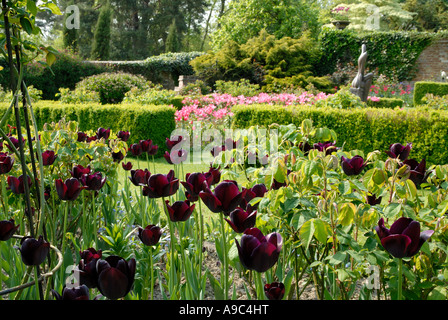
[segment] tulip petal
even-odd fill
[[[409,225],[413,220],[410,218],[405,217],[401,217],[393,223],[389,231],[390,231],[390,234],[402,234],[403,232]]]
[[[381,243],[386,250],[393,256],[397,258],[401,258],[406,257],[407,252],[408,248],[412,241],[411,240],[408,236],[400,234],[393,234],[381,239]]]

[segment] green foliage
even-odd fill
[[[220,80],[216,82],[216,92],[223,94],[229,94],[235,97],[238,96],[243,95],[247,97],[251,97],[256,95],[260,93],[260,86],[256,84],[252,84],[246,79],[242,79],[238,81],[224,81]]]
[[[366,107],[359,97],[350,92],[348,88],[343,88],[333,95],[328,97],[328,98],[316,101],[315,106],[318,107],[329,108],[327,107],[333,108],[346,109],[361,108]]]
[[[80,88],[73,90],[66,88],[60,88],[59,90],[60,92],[56,95],[61,103],[68,104],[75,104],[90,103],[92,102],[96,103],[100,103],[100,97],[98,92],[86,90],[85,88]]]
[[[201,80],[197,80],[193,83],[190,83],[186,85],[180,90],[180,94],[183,95],[191,95],[195,96],[200,95],[206,95],[211,93],[212,91],[211,87],[210,87],[204,83],[205,82]]]
[[[270,85],[262,90],[274,88],[277,80],[302,75],[304,76],[296,79],[292,78],[292,82],[303,84],[325,82],[325,79],[308,79],[312,74],[312,67],[319,59],[319,50],[316,42],[310,38],[308,34],[304,34],[300,39],[295,39],[288,37],[277,39],[272,35],[268,34],[266,30],[262,30],[259,35],[251,39],[246,43],[241,45],[234,41],[229,41],[218,52],[210,52],[191,61],[195,73],[209,85],[212,86],[219,80],[226,81],[237,81],[241,79],[246,79],[255,84],[264,85]]]
[[[403,8],[411,12],[417,13],[412,22],[412,25],[419,31],[427,31],[436,32],[448,29],[448,3],[443,0],[406,0],[403,4]]]
[[[428,94],[432,94],[438,96],[443,96],[448,94],[448,83],[435,82],[423,81],[419,81],[415,83],[414,88],[414,106],[418,106],[418,105],[422,104],[422,99]]]
[[[366,103],[369,107],[376,108],[386,108],[393,109],[397,107],[401,109],[404,105],[404,100],[397,98],[386,98],[382,97],[379,101],[373,100],[368,99]]]
[[[166,39],[165,50],[165,52],[169,53],[170,52],[179,52],[181,48],[181,45],[179,37],[177,28],[176,21],[174,18],[173,21],[168,30],[168,35]]]
[[[128,144],[148,139],[152,139],[155,144],[159,145],[160,150],[165,150],[165,138],[170,136],[175,127],[175,123],[174,118],[175,108],[168,106],[147,105],[143,106],[139,104],[124,104],[102,105],[98,103],[70,104],[64,104],[57,102],[41,101],[36,103],[33,107],[39,130],[43,128],[45,123],[57,122],[63,118],[67,121],[77,121],[80,131],[90,132],[94,133],[98,127],[109,128],[114,132],[122,130],[129,130],[131,134]],[[0,105],[0,113],[4,114],[9,104],[4,103]],[[14,124],[14,116],[11,112],[7,123]],[[158,154],[162,154],[159,150]]]
[[[431,93],[427,93],[421,100],[422,106],[434,109],[439,109],[448,110],[448,95],[438,96]]]
[[[361,44],[366,44],[368,55],[366,67],[367,71],[373,71],[377,75],[382,74],[391,79],[396,79],[399,81],[411,80],[414,76],[416,72],[416,61],[422,51],[430,45],[434,39],[444,35],[421,32],[378,32],[374,31],[366,32],[356,32],[352,30],[338,30],[324,29],[320,36],[320,43],[322,52],[320,61],[316,64],[317,74],[321,75],[330,74],[336,71],[337,62],[344,64],[353,63],[356,65],[361,51]]]
[[[179,102],[178,104],[177,94],[172,90],[168,90],[162,89],[159,85],[154,87],[144,88],[140,89],[136,87],[131,88],[131,90],[126,93],[122,103],[136,103],[144,105],[168,105],[175,104],[177,109]]]
[[[102,7],[100,12],[95,30],[92,49],[91,58],[93,60],[105,60],[109,59],[110,52],[111,30],[112,11],[109,2],[104,6]]]
[[[126,73],[110,73],[106,72],[101,74],[88,77],[81,81],[76,85],[76,89],[83,89],[89,91],[97,92],[100,97],[100,102],[103,104],[120,103],[124,98],[126,93],[133,88],[143,89],[149,86],[149,82],[141,76],[134,75]]]
[[[231,109],[234,114],[232,126],[236,128],[247,128],[254,125],[267,127],[273,123],[282,124],[293,123],[298,126],[305,119],[311,119],[317,127],[328,127],[333,129],[338,137],[338,146],[343,146],[345,150],[361,150],[367,153],[376,150],[387,150],[391,144],[398,142],[402,143],[411,142],[413,146],[413,153],[416,159],[425,159],[429,164],[448,163],[448,154],[445,147],[448,134],[448,112],[441,110],[427,110],[420,108],[413,108],[409,110],[364,108],[347,109],[333,108],[323,108],[312,106],[281,107],[268,105],[248,105],[246,106],[236,106]]]

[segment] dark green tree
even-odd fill
[[[111,11],[109,3],[106,3],[106,5],[102,7],[99,15],[95,30],[92,48],[91,59],[98,60],[105,60],[109,59],[110,48],[111,34]]]
[[[63,24],[63,44],[65,49],[68,49],[74,52],[78,52],[78,30],[74,27],[72,23],[74,21],[67,21],[72,18],[71,17],[73,13],[69,12],[65,12]],[[71,0],[68,4],[69,5],[73,5],[75,1]]]
[[[173,19],[172,23],[169,28],[165,46],[165,52],[179,52],[181,48],[181,44],[179,40],[178,32],[177,30],[176,19]]]

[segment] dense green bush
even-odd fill
[[[422,100],[425,96],[427,94],[432,94],[437,96],[441,96],[448,95],[448,83],[435,82],[423,81],[419,81],[415,83],[414,88],[414,105],[417,106],[421,104],[422,104]]]
[[[435,164],[441,164],[448,163],[448,151],[446,147],[448,140],[448,112],[440,110],[430,110],[419,108],[415,108],[404,110],[395,109],[357,108],[353,109],[319,108],[312,106],[301,106],[283,107],[267,105],[241,105],[231,108],[234,115],[232,128],[247,128],[254,125],[268,126],[273,123],[282,124],[294,123],[298,127],[304,119],[311,119],[316,127],[326,127],[331,128],[337,133],[338,139],[337,145],[347,150],[361,150],[366,153],[376,150],[387,150],[391,144],[398,142],[403,143],[409,142],[413,144],[413,156],[417,159],[425,158],[428,163]]]
[[[173,105],[177,109],[181,108],[182,104],[183,97],[177,95],[175,91],[169,90],[164,89],[159,86],[154,86],[156,87],[152,87],[141,89],[135,87],[126,93],[122,103],[136,103],[144,105]]]
[[[448,95],[441,96],[437,96],[433,94],[429,93],[424,96],[421,100],[422,104],[421,107],[424,108],[439,109],[448,110]]]
[[[373,100],[367,100],[366,104],[370,107],[375,108],[388,108],[393,109],[397,107],[402,108],[404,105],[404,100],[397,98],[386,98],[382,97],[379,101]]]
[[[367,65],[367,69],[374,72],[377,76],[381,74],[385,75],[391,79],[395,79],[399,81],[412,80],[417,70],[415,62],[423,50],[431,44],[434,39],[443,36],[442,32],[440,34],[425,32],[382,32],[376,31],[360,32],[348,29],[341,30],[325,29],[320,33],[321,58],[319,62],[315,65],[318,75],[325,75],[335,73],[338,62],[343,65],[352,63],[357,67],[357,61],[361,51],[361,44],[366,44],[368,54]]]
[[[76,89],[79,90],[84,89],[88,91],[98,92],[101,104],[106,104],[121,103],[126,95],[132,88],[143,89],[149,88],[150,84],[144,77],[127,73],[111,73],[107,72],[104,73],[88,77],[76,84]]]
[[[165,139],[170,136],[175,127],[175,122],[174,118],[175,108],[167,106],[144,106],[137,104],[102,105],[97,103],[83,104],[62,104],[58,102],[44,101],[40,101],[33,106],[34,111],[39,129],[42,129],[45,123],[57,122],[64,117],[67,120],[72,120],[77,122],[81,131],[90,132],[94,134],[99,127],[108,128],[115,132],[122,130],[129,130],[131,134],[128,144],[142,140],[152,139],[154,144],[160,145],[158,155],[160,155],[166,150],[165,143]],[[0,103],[0,114],[4,114],[8,107],[8,103]],[[11,112],[7,123],[14,126],[14,113]]]
[[[257,84],[252,84],[246,79],[241,79],[237,81],[224,81],[220,80],[216,82],[216,92],[223,94],[229,94],[235,97],[238,96],[243,95],[247,97],[251,97],[256,95],[260,93],[260,86]]]

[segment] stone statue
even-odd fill
[[[352,87],[351,85],[350,91],[354,94],[360,97],[363,102],[366,102],[370,89],[373,79],[373,73],[369,73],[364,75],[367,57],[366,45],[364,43],[362,46],[362,51],[360,56],[358,60],[358,71],[356,76],[352,82]]]

